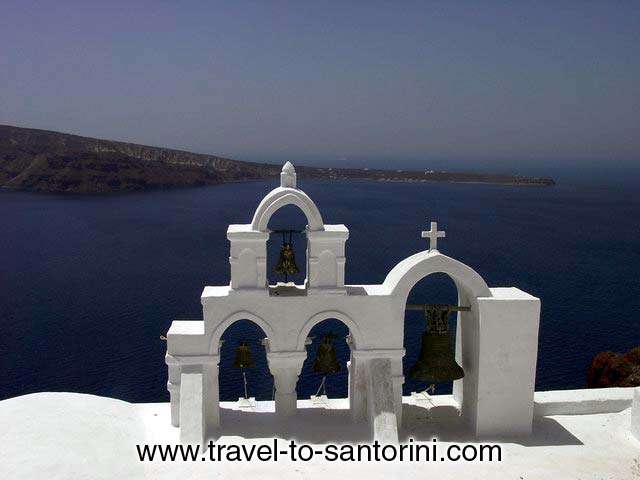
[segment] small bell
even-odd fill
[[[242,341],[236,349],[236,357],[232,367],[241,369],[248,368],[255,368],[255,363],[252,357],[251,349],[246,341]]]
[[[459,379],[464,377],[464,371],[456,362],[454,353],[451,347],[451,340],[448,329],[448,315],[450,311],[447,305],[430,305],[425,308],[429,329],[423,333],[419,358],[410,370],[410,376],[415,379],[429,383],[440,383]]]
[[[277,264],[274,268],[274,272],[281,275],[291,275],[299,273],[299,269],[297,265],[296,265],[294,252],[291,243],[283,243],[280,253],[279,260]]]
[[[317,350],[316,358],[313,365],[314,372],[326,375],[336,373],[341,370],[341,366],[337,361],[335,348],[333,345],[333,339],[336,337],[330,333],[325,335]]]

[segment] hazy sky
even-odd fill
[[[282,161],[324,165],[439,167],[512,170],[545,168],[552,164],[629,166],[640,162],[640,1],[529,1],[355,2],[133,1],[4,1],[0,21],[0,123],[53,130],[222,155],[252,161]]]

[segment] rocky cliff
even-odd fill
[[[170,149],[77,136],[57,132],[0,125],[0,186],[14,189],[45,192],[101,193],[162,188],[211,185],[226,182],[253,180],[278,177],[281,166],[240,161],[220,157]],[[328,179],[365,179],[383,181],[426,181],[542,185],[553,185],[553,180],[548,178],[482,174],[414,171],[297,167],[298,175],[303,178]]]
[[[607,352],[602,352],[595,356],[587,371],[587,387],[592,388],[615,387],[633,387],[640,386],[640,347],[637,347],[624,354],[609,351]]]

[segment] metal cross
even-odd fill
[[[429,238],[429,251],[437,250],[437,238],[445,238],[445,231],[437,231],[437,222],[431,222],[431,229],[428,231],[421,231],[422,238]]]

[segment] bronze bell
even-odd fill
[[[448,315],[451,311],[447,305],[429,305],[425,308],[429,329],[422,334],[422,343],[419,358],[410,370],[410,376],[417,380],[432,384],[446,382],[463,378],[464,372],[461,366],[457,364],[454,353],[451,347],[451,340],[448,328]]]
[[[341,370],[341,366],[337,361],[335,348],[333,345],[333,339],[336,337],[330,333],[324,336],[322,341],[318,347],[313,367],[314,372],[326,375],[336,373]]]
[[[279,260],[277,264],[274,268],[274,272],[281,275],[291,275],[296,274],[300,271],[297,265],[296,265],[294,252],[291,243],[283,243],[280,253]]]
[[[232,367],[241,369],[248,368],[253,368],[256,366],[254,361],[252,357],[251,349],[246,341],[242,341],[236,349],[236,357]]]

